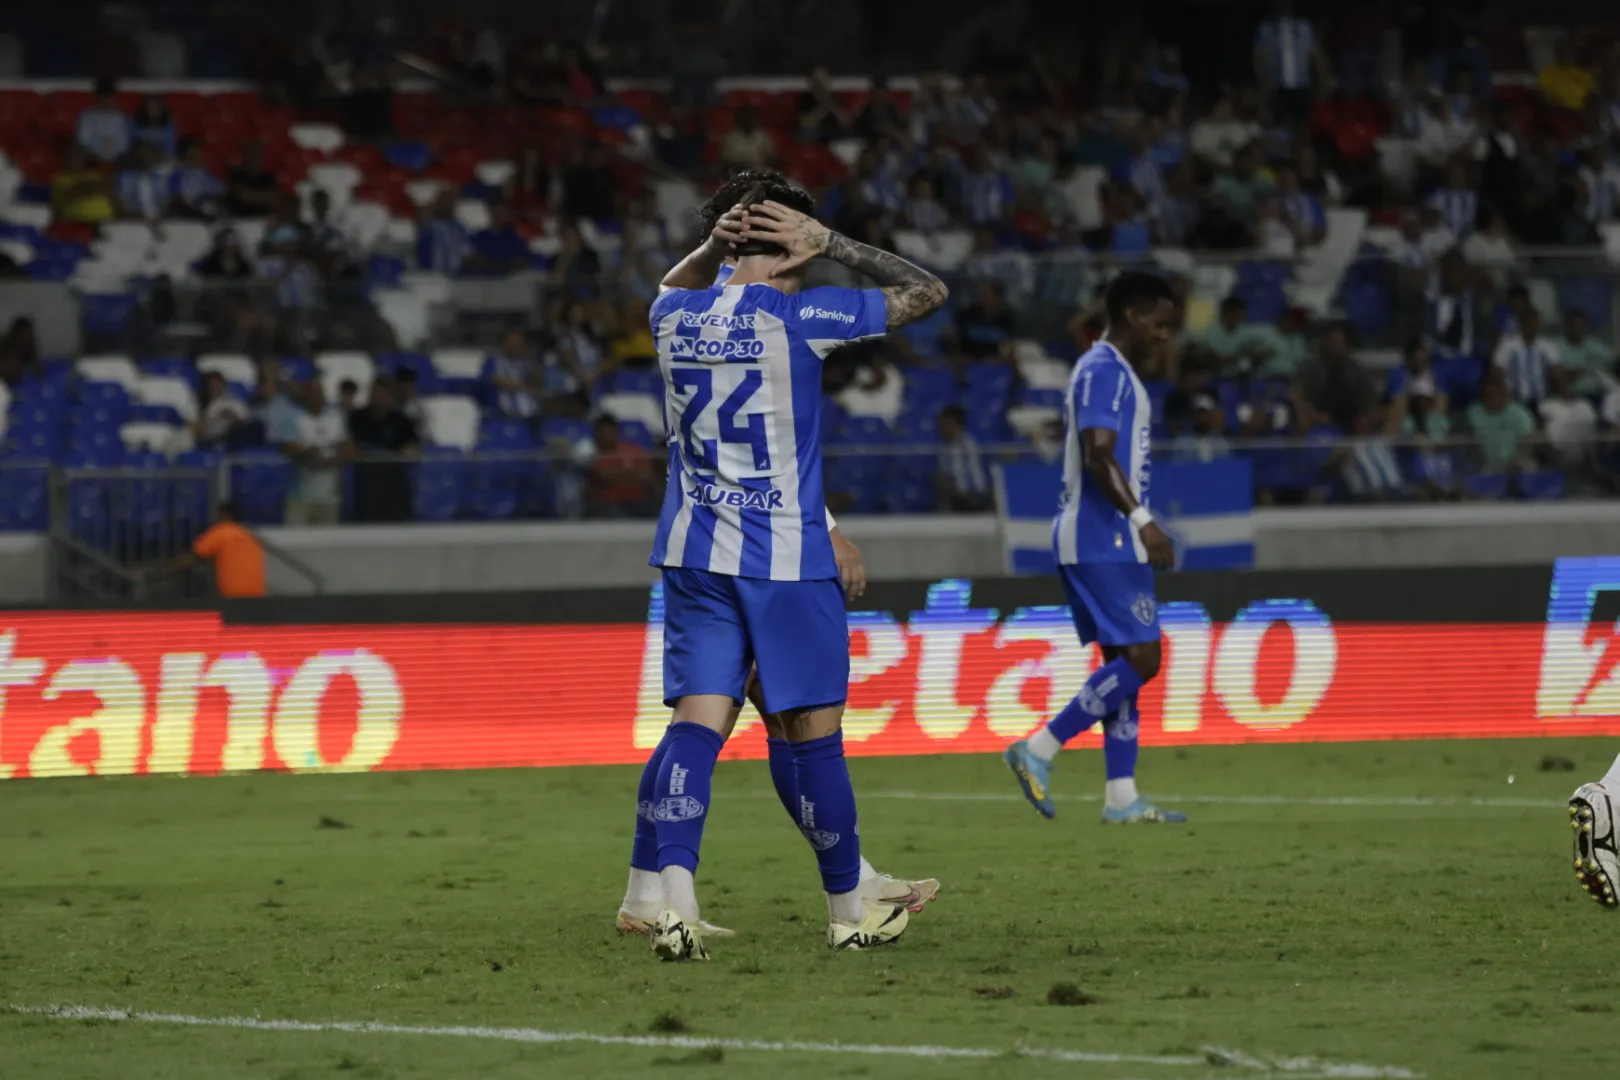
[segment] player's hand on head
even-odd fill
[[[741,206],[734,206],[718,218],[711,232],[712,240],[726,249],[727,255],[742,240],[747,210]]]
[[[1156,522],[1150,522],[1142,528],[1140,535],[1147,552],[1149,563],[1156,569],[1169,569],[1174,565],[1175,557],[1174,547],[1168,536]]]
[[[830,233],[826,226],[806,215],[774,201],[768,201],[747,207],[743,238],[761,240],[781,246],[786,253],[778,268],[779,272],[810,261],[825,251]]]

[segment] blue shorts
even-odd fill
[[[842,586],[837,579],[785,581],[741,577],[685,568],[664,568],[664,701],[671,707],[679,697],[697,694],[724,694],[741,704],[750,668],[756,664],[765,707],[771,713],[840,703],[846,700],[849,677],[849,633]]]
[[[1146,563],[1101,562],[1085,564],[1059,564],[1058,571],[1082,645],[1098,642],[1106,646],[1119,646],[1159,641],[1160,633],[1152,567]]]

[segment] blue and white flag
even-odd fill
[[[1176,547],[1178,569],[1250,569],[1254,562],[1251,462],[1233,456],[1208,463],[1164,464],[1154,467],[1151,510]],[[1052,543],[1052,515],[1062,491],[1062,477],[1057,465],[1037,463],[1000,465],[995,472],[997,509],[1007,571],[1019,575],[1052,574],[1056,567]]]

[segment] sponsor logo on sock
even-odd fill
[[[841,838],[842,834],[809,828],[802,828],[801,831],[813,848],[819,852],[823,852],[835,847]]]
[[[653,803],[650,801],[640,801],[638,804],[637,817],[650,822],[656,820],[655,816]]]
[[[800,824],[802,828],[815,828],[815,805],[801,795],[799,800]]]
[[[706,806],[691,796],[670,796],[660,801],[654,810],[654,820],[666,822],[679,822],[695,819],[704,815]]]
[[[671,795],[684,795],[684,786],[689,770],[675,762],[671,769],[669,790]]]
[[[1078,696],[1081,707],[1088,715],[1099,717],[1103,716],[1107,710],[1104,698],[1118,686],[1118,676],[1111,674],[1094,688],[1089,683],[1083,686]]]
[[[1138,722],[1132,714],[1128,702],[1124,702],[1118,711],[1113,720],[1104,722],[1105,734],[1110,738],[1121,741],[1128,741],[1138,738]]]

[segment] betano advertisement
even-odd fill
[[[0,778],[128,774],[204,775],[247,770],[344,771],[627,763],[640,762],[669,718],[661,700],[661,597],[654,589],[647,624],[228,626],[215,614],[0,614]],[[1620,627],[1593,622],[1598,595],[1620,587],[1620,560],[1563,560],[1554,572],[1546,622],[1537,624],[1336,623],[1307,599],[1258,600],[1219,625],[1196,603],[1164,603],[1165,668],[1142,696],[1142,733],[1147,745],[1325,741],[1545,734],[1620,734],[1620,648],[1610,649]],[[1036,606],[1004,614],[974,606],[971,581],[935,583],[923,609],[903,618],[884,612],[851,612],[852,674],[845,734],[855,755],[990,752],[1029,732],[1073,695],[1099,657],[1077,644],[1066,610]],[[756,716],[747,716],[726,751],[730,757],[763,757]]]

